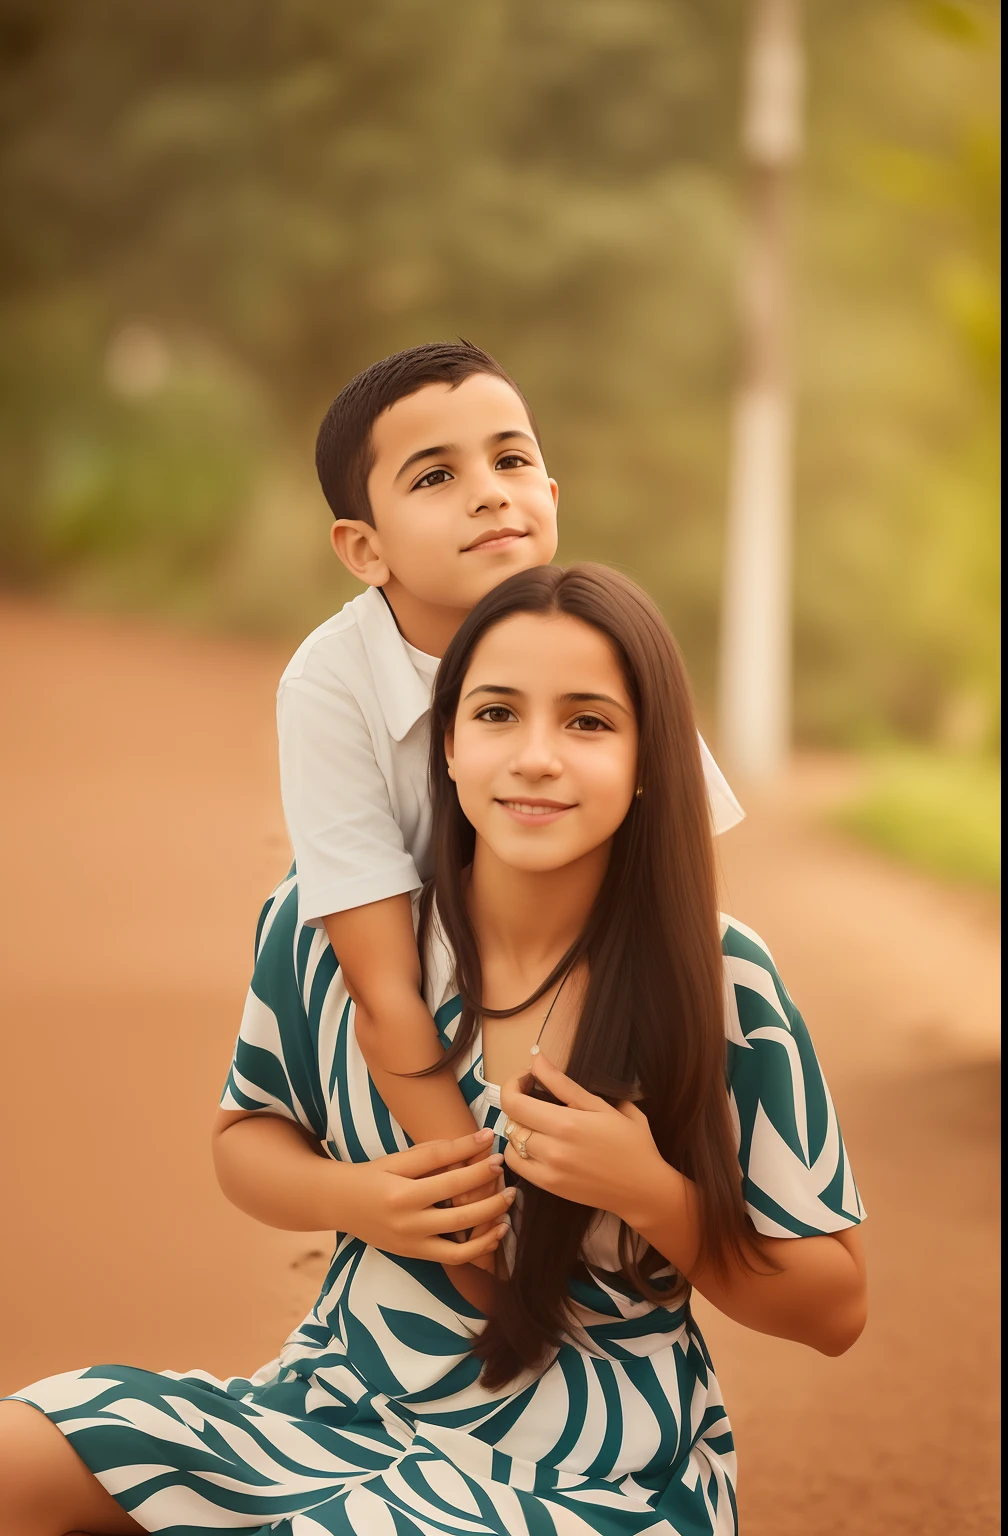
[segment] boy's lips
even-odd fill
[[[487,531],[465,548],[463,552],[471,552],[478,549],[485,550],[502,547],[526,536],[523,531],[509,528],[493,530]]]

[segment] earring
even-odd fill
[[[643,786],[639,785],[636,790],[635,794],[635,798],[640,799],[643,795]]]

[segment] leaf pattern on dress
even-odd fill
[[[721,1392],[703,1339],[686,1306],[655,1307],[605,1268],[613,1220],[602,1212],[591,1227],[584,1255],[597,1272],[571,1282],[572,1332],[547,1365],[492,1393],[482,1387],[471,1341],[482,1319],[458,1294],[441,1266],[381,1253],[348,1234],[336,1234],[335,1251],[318,1300],[275,1359],[251,1377],[219,1380],[199,1370],[181,1374],[105,1365],[52,1377],[16,1394],[48,1415],[111,1494],[146,1529],[175,1536],[207,1529],[308,1536],[735,1536],[735,1451]],[[758,935],[727,917],[722,923],[725,987],[726,1084],[749,1211],[758,1230],[781,1238],[836,1231],[863,1218],[834,1109],[807,1031]],[[324,933],[299,925],[293,874],[272,895],[259,922],[255,968],[221,1105],[228,1109],[280,1115],[309,1129],[331,1157],[362,1162],[408,1144],[375,1091],[356,1043],[352,1004]],[[453,1039],[460,1012],[447,951],[432,945],[427,997],[444,1043]],[[502,1135],[503,1115],[482,1070],[478,1036],[456,1071],[477,1122]]]

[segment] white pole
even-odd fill
[[[733,425],[732,462],[722,622],[720,697],[720,746],[727,763],[749,779],[768,779],[780,772],[787,758],[790,731],[792,405],[790,384],[787,249],[788,184],[801,147],[802,64],[798,23],[799,0],[753,0],[742,132],[749,196],[741,301],[742,367]]]

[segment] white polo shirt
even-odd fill
[[[328,915],[415,890],[433,873],[429,860],[432,816],[427,779],[430,701],[438,661],[406,643],[380,590],[371,587],[306,637],[281,677],[277,698],[281,790],[285,817],[297,865],[300,921],[316,927]],[[715,832],[725,831],[744,815],[701,737],[701,748]]]

